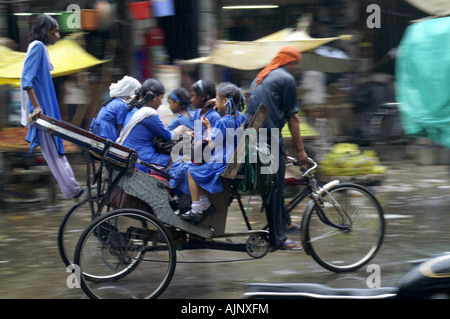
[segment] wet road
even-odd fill
[[[381,185],[371,187],[385,209],[387,226],[385,240],[381,250],[371,263],[378,264],[381,270],[381,287],[394,286],[413,265],[415,261],[448,251],[450,218],[448,210],[450,202],[450,184],[447,166],[419,166],[412,163],[392,163]],[[162,298],[241,298],[246,283],[259,282],[275,283],[294,282],[319,283],[335,287],[345,287],[366,288],[366,281],[369,274],[364,267],[358,271],[342,274],[335,274],[323,269],[302,251],[296,252],[277,251],[269,254],[262,259],[252,260],[246,253],[242,253],[208,250],[184,251],[177,254],[178,262],[174,277]],[[49,298],[72,299],[86,298],[81,289],[67,287],[66,281],[69,275],[58,253],[57,240],[57,233],[60,222],[66,210],[72,205],[71,201],[61,199],[59,195],[58,207],[33,209],[27,205],[19,205],[0,214],[0,298]],[[245,230],[245,226],[235,203],[230,207],[227,231]],[[254,209],[250,213],[250,218],[256,226],[264,224],[263,215]],[[295,222],[300,223],[300,216],[293,216]],[[251,201],[258,205],[256,198]]]

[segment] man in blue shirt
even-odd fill
[[[271,246],[275,249],[294,249],[299,248],[297,243],[287,240],[287,228],[292,227],[289,215],[286,211],[284,202],[285,196],[285,164],[286,150],[281,133],[283,127],[287,122],[296,151],[296,157],[300,165],[308,165],[308,158],[305,152],[302,139],[300,134],[296,88],[296,81],[293,75],[302,57],[300,52],[294,47],[288,46],[282,48],[268,66],[261,71],[251,85],[251,92],[246,111],[247,123],[250,121],[260,104],[269,107],[270,111],[261,128],[267,128],[268,144],[273,145],[274,139],[278,139],[279,151],[278,189],[273,192],[265,208],[270,232],[269,238]],[[279,130],[270,130],[274,128]]]

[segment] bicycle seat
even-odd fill
[[[246,290],[243,297],[249,299],[274,299],[278,298],[311,299],[384,299],[396,297],[399,289],[394,287],[370,288],[333,288],[325,285],[319,284],[293,283],[294,284],[275,284],[254,283],[246,285]]]

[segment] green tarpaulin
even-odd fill
[[[412,24],[407,28],[399,47],[396,64],[396,96],[401,116],[403,127],[406,134],[418,137],[426,137],[444,146],[450,147],[450,17],[443,17],[426,20]]]

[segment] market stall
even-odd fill
[[[29,147],[29,143],[25,141],[28,128],[24,127],[8,127],[0,131],[0,210],[5,210],[11,207],[17,209],[19,205],[36,204],[47,207],[55,206],[56,202],[56,184],[52,175],[44,159],[37,148],[34,153],[30,153]],[[80,151],[78,147],[70,142],[64,141],[65,153],[75,153]]]

